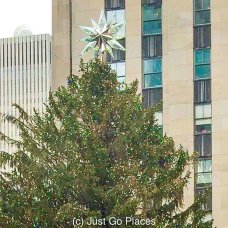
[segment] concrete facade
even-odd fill
[[[212,123],[213,124],[212,131],[212,152],[213,156],[212,169],[212,180],[213,184],[212,189],[213,199],[212,197],[213,209],[213,214],[217,227],[228,227],[228,173],[228,155],[227,151],[228,145],[228,91],[227,93],[228,83],[227,71],[228,61],[228,28],[227,30],[228,17],[227,13],[228,9],[228,2],[224,0],[220,1],[211,1],[211,21],[212,31],[211,35],[212,43],[211,55],[212,69]]]
[[[51,87],[51,37],[47,34],[43,34],[41,35],[30,35],[0,39],[0,113],[17,116],[17,110],[11,105],[15,103],[21,106],[29,114],[33,113],[34,108],[41,113],[46,109],[43,104],[47,101]],[[0,131],[12,138],[16,139],[19,137],[19,133],[15,126],[7,122],[0,122]],[[0,150],[3,151],[11,152],[12,148],[6,143],[0,142]]]
[[[171,0],[164,0],[162,6],[162,41],[163,45],[162,54],[163,101],[163,126],[164,132],[173,137],[177,146],[181,143],[191,154],[194,150],[194,69],[193,41],[194,21],[193,19],[194,11],[193,1]],[[225,216],[228,216],[228,164],[228,155],[227,151],[228,143],[228,95],[227,91],[228,83],[227,75],[228,57],[228,31],[227,26],[228,18],[227,14],[228,10],[228,4],[227,0],[220,0],[211,2],[211,90],[212,96],[211,100],[212,112],[212,216],[214,220],[214,225],[220,228],[224,228],[228,227],[228,221]],[[54,89],[61,85],[65,85],[67,77],[70,71],[69,36],[70,38],[69,25],[69,0],[53,1],[53,85]],[[142,38],[142,4],[141,0],[125,0],[126,32],[126,82],[128,83],[135,79],[139,79],[140,91],[143,87]],[[79,25],[91,25],[90,18],[98,19],[101,9],[104,9],[104,0],[72,0],[72,46],[73,72],[77,71],[80,60],[79,54],[85,45],[79,41],[84,36],[83,32],[79,29]],[[185,200],[186,206],[194,200],[194,176],[193,174],[185,195]],[[82,58],[87,61],[93,56],[87,55]],[[56,60],[55,56],[63,56],[62,61]],[[194,172],[193,168],[190,169]]]

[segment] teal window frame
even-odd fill
[[[210,6],[210,0],[195,0],[194,5],[195,12],[194,17],[194,22],[195,26],[203,25],[207,25],[211,23]],[[201,7],[197,7],[200,5],[201,5]]]
[[[154,73],[150,74],[144,74],[144,88],[157,88],[162,87],[162,73]]]
[[[194,52],[194,74],[195,80],[206,79],[207,79],[211,78],[211,63],[210,65],[211,59],[211,54],[210,49],[206,48],[202,49],[195,49]]]
[[[150,59],[144,59],[144,88],[155,88],[162,87],[162,58],[154,58]]]
[[[158,5],[147,5],[142,7],[143,11],[143,35],[154,35],[161,34],[162,32],[162,11],[161,4],[156,4]],[[148,11],[148,12],[145,11],[149,10]],[[151,10],[151,14],[150,12]],[[160,10],[157,10],[158,9]]]
[[[210,8],[210,0],[195,0],[195,5],[194,3],[195,10],[209,10]],[[201,5],[201,8],[196,7],[199,5]]]

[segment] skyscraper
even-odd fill
[[[15,37],[0,39],[0,112],[6,114],[13,115],[17,115],[16,109],[11,105],[15,103],[22,107],[26,111],[31,115],[33,112],[34,108],[41,113],[44,111],[44,107],[43,103],[47,101],[48,96],[51,84],[51,38],[49,34],[33,35],[24,26],[18,28],[15,32]],[[13,138],[18,138],[19,133],[16,127],[7,122],[1,122],[0,125],[0,131]],[[0,150],[8,151],[12,151],[7,144],[0,142]]]
[[[122,41],[126,48],[126,54],[116,50],[113,58],[108,57],[107,60],[117,72],[118,79],[128,83],[137,78],[140,86],[139,91],[143,94],[145,107],[147,107],[163,101],[162,121],[163,131],[168,135],[173,137],[177,146],[181,144],[191,153],[198,151],[197,166],[192,168],[192,177],[186,190],[185,199],[186,206],[193,201],[194,195],[199,194],[208,187],[212,189],[212,194],[204,208],[214,220],[214,225],[218,227],[228,227],[228,184],[228,155],[227,151],[228,143],[228,95],[227,91],[228,83],[227,71],[228,61],[228,31],[226,22],[228,22],[228,0],[214,1],[204,0],[91,0],[65,0],[61,1],[53,1],[53,54],[53,88],[66,84],[66,78],[70,72],[76,73],[80,59],[79,55],[84,45],[80,40],[84,35],[78,25],[90,25],[90,18],[98,19],[101,9],[105,9],[108,18],[114,22],[121,20],[126,20],[125,37]],[[83,56],[84,60],[92,59],[92,55]]]

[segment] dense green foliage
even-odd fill
[[[86,64],[81,63],[80,77],[71,75],[68,79],[68,86],[59,88],[54,94],[50,94],[49,102],[46,106],[46,112],[42,116],[37,113],[30,116],[20,108],[16,106],[20,113],[19,117],[6,116],[7,121],[14,123],[20,130],[21,141],[11,140],[1,133],[0,137],[17,148],[12,154],[2,152],[0,158],[1,166],[6,168],[0,176],[0,227],[72,227],[73,218],[83,218],[85,222],[91,217],[108,219],[112,216],[119,218],[129,216],[145,219],[153,219],[157,227],[206,227],[210,225],[201,223],[205,213],[200,208],[202,199],[198,199],[187,209],[181,209],[183,205],[183,190],[189,179],[188,165],[194,161],[183,148],[176,149],[172,138],[161,135],[160,128],[156,123],[154,116],[154,108],[143,109],[140,96],[137,92],[137,81],[120,89],[114,72],[104,63],[96,59]],[[127,227],[135,227],[133,224]]]

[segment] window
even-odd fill
[[[115,71],[117,75],[117,80],[120,82],[125,82],[125,62],[120,62],[118,63],[114,63],[110,64],[111,68],[111,69]]]
[[[210,10],[205,10],[207,11],[196,11],[195,14],[195,25],[199,25],[208,24],[210,23]]]
[[[161,87],[162,85],[162,74],[160,73],[156,73],[154,74],[146,74],[144,77],[144,87],[147,88]]]
[[[211,118],[207,118],[209,119],[200,119],[196,120],[195,125],[196,125],[195,128],[195,133],[198,134],[206,134],[211,133]]]
[[[212,210],[212,192],[211,189],[208,193],[207,197],[207,201],[202,205],[202,209],[205,210]],[[207,190],[202,188],[200,189],[196,189],[196,195],[200,195],[205,193],[206,191]]]
[[[142,0],[142,4],[144,5],[153,4],[162,4],[162,0]]]
[[[199,80],[194,82],[194,101],[195,103],[210,102],[211,100],[211,80]]]
[[[210,49],[199,49],[194,51],[195,63],[195,79],[200,79],[209,78],[211,74],[210,59]]]
[[[121,23],[121,22],[125,21],[125,11],[124,9],[122,10],[114,10],[108,11],[106,12],[107,16],[107,20],[110,22],[114,23],[113,24],[117,23]]]
[[[211,104],[206,104],[204,105],[196,105],[195,108],[195,117],[196,119],[211,118]]]
[[[156,88],[152,89],[143,89],[142,93],[143,97],[143,103],[145,108],[153,106],[161,102],[162,100],[162,88]]]
[[[125,51],[120,50],[116,49],[111,50],[113,51],[113,56],[115,57],[111,57],[111,55],[109,54],[107,54],[107,62],[113,63],[112,62],[124,61],[125,59]],[[118,41],[124,48],[125,46],[125,39],[122,39]]]
[[[195,25],[200,25],[209,24],[210,22],[210,0],[195,0]]]
[[[199,65],[200,64],[210,64],[210,49],[198,49],[200,50],[195,50],[195,64]]]
[[[123,83],[125,83],[125,76],[119,76],[118,78],[117,76],[117,81],[122,84]]]
[[[149,6],[144,6],[143,9],[143,21],[144,21],[143,25],[143,29],[144,35],[147,35],[160,34],[162,29],[161,16],[161,6],[159,5],[153,5]]]
[[[207,48],[211,46],[211,27],[209,26],[199,26],[194,28],[194,48]]]
[[[161,6],[151,5],[153,6],[144,6],[143,9],[143,21],[159,20],[161,20]]]
[[[144,60],[144,88],[148,88],[159,87],[162,85],[162,72],[161,74],[162,68],[162,63],[161,58],[156,58],[154,59]]]
[[[125,0],[105,0],[105,6],[106,10],[118,9],[122,9],[125,8]]]
[[[162,67],[162,59],[160,58],[156,58],[154,59],[144,60],[144,74],[157,73],[161,73]]]
[[[207,157],[212,155],[212,145],[211,134],[202,134],[200,135],[195,135],[194,139],[195,143],[195,151],[199,153],[199,157]]]
[[[163,121],[163,117],[162,112],[155,112],[155,120],[156,120],[158,125],[161,126],[162,126]]]
[[[210,9],[210,0],[195,0],[195,10],[206,10]]]
[[[142,44],[143,52],[143,57],[146,58],[157,57],[162,55],[162,35],[155,35],[153,36],[147,36],[143,37],[143,46]]]
[[[211,71],[210,70],[210,65],[196,65],[195,68],[195,79],[200,79],[209,78],[210,76]]]
[[[212,173],[211,175],[212,167],[212,160],[210,159],[199,159],[196,166],[196,183],[199,184],[207,184],[212,182]]]
[[[143,28],[144,34],[144,35],[148,35],[159,34],[161,33],[161,20],[157,20],[159,21],[154,21],[144,22]]]
[[[125,21],[125,11],[124,9],[122,10],[114,10],[106,11],[107,16],[107,20],[113,24],[117,23],[121,23],[121,22]],[[117,35],[121,37],[124,37],[125,35],[125,26],[122,26],[118,32]]]

